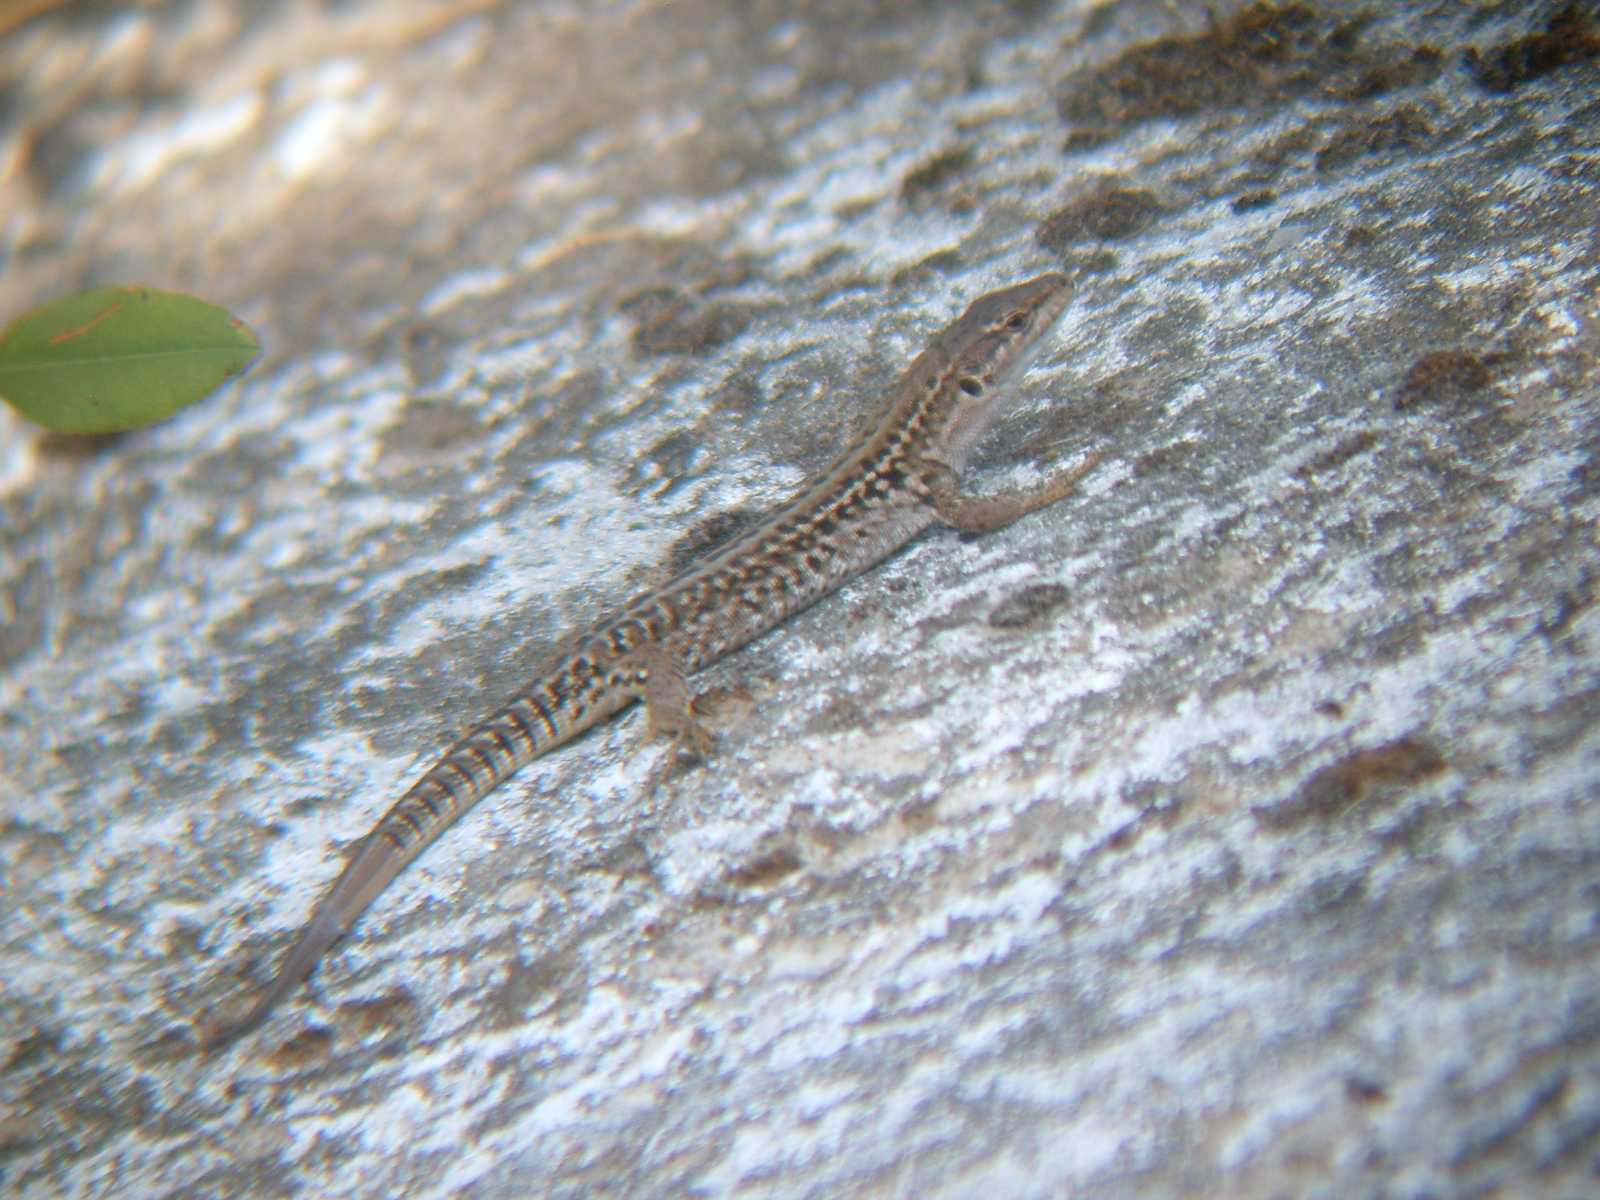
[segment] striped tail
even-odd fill
[[[459,817],[519,768],[585,729],[592,720],[574,724],[550,713],[531,690],[456,744],[390,810],[366,838],[291,947],[273,981],[244,1017],[211,1033],[203,1048],[215,1050],[259,1026],[296,987],[394,878]]]

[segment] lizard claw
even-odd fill
[[[705,761],[710,758],[714,740],[704,726],[692,717],[687,715],[670,723],[652,718],[650,732],[653,737],[662,737],[672,741],[674,751],[686,752],[697,761]]]

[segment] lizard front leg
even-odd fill
[[[954,471],[947,462],[927,457],[931,469],[927,480],[928,494],[927,501],[941,521],[962,532],[985,533],[1003,528],[1023,516],[1065,498],[1097,463],[1099,456],[1091,454],[1084,463],[1072,469],[1056,472],[1039,485],[986,495],[976,495],[962,491]]]

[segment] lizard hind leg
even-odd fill
[[[693,713],[694,698],[684,671],[665,648],[656,644],[638,648],[629,656],[625,671],[632,676],[632,686],[645,704],[651,736],[667,738],[673,742],[675,749],[686,750],[701,762],[710,758],[713,742],[711,736]]]

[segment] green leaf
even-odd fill
[[[245,369],[260,347],[250,328],[220,307],[189,296],[139,287],[108,287],[53,301],[17,319],[0,336],[0,397],[38,424],[66,433],[103,433],[133,428],[159,421],[208,394],[225,380]]]

